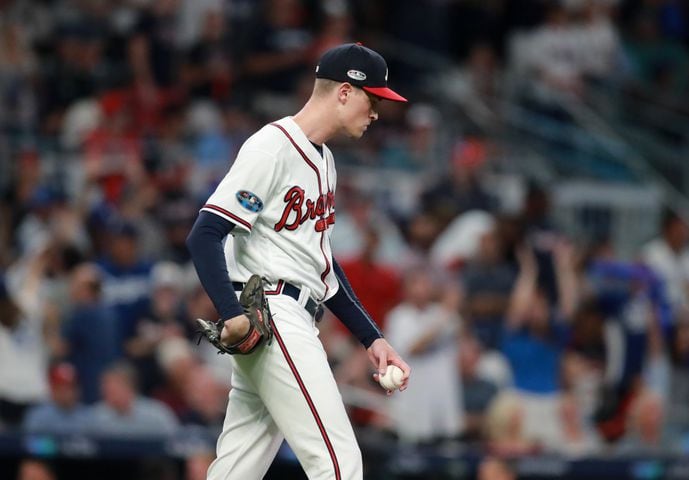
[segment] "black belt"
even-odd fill
[[[287,295],[298,301],[301,293],[301,289],[287,282],[282,281],[283,286],[281,292],[275,292],[276,295],[278,293]],[[312,317],[316,317],[317,313],[321,310],[321,306],[311,298],[309,298],[304,308]],[[233,288],[237,291],[243,290],[245,284],[241,282],[232,282]],[[320,315],[318,319],[320,321]]]

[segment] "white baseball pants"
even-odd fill
[[[216,458],[208,469],[208,480],[261,480],[270,466],[284,437],[292,449],[310,480],[359,480],[363,478],[361,453],[322,345],[317,336],[318,332],[310,315],[297,301],[286,295],[268,296],[274,320],[274,337],[270,345],[264,344],[251,355],[236,355],[232,357],[233,368],[232,387],[222,433],[217,442]]]

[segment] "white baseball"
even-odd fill
[[[390,391],[398,389],[403,383],[403,377],[404,373],[400,368],[394,365],[388,365],[385,374],[379,377],[379,382],[381,386],[385,389]]]

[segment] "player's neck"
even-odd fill
[[[336,134],[337,129],[332,123],[332,114],[322,103],[320,104],[309,101],[298,113],[292,117],[295,122],[303,132],[309,141],[318,145],[322,145],[330,139]]]

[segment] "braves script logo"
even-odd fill
[[[293,231],[308,220],[318,219],[315,223],[314,227],[317,232],[321,232],[327,229],[331,225],[335,223],[335,213],[332,211],[334,207],[334,196],[333,192],[320,195],[316,201],[309,199],[305,199],[305,191],[297,186],[293,186],[285,195],[284,200],[286,204],[280,220],[274,225],[274,230],[278,232],[284,229]]]

